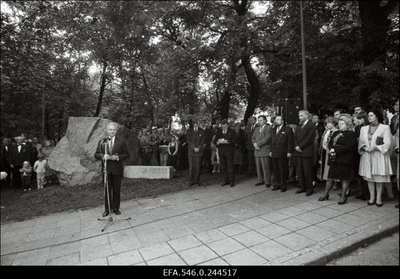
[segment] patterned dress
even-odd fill
[[[392,137],[389,125],[379,124],[374,133],[371,133],[370,124],[361,128],[358,146],[358,151],[361,155],[360,160],[359,173],[366,181],[382,183],[390,182],[390,177],[393,173],[390,161],[390,151],[392,143]],[[378,150],[370,152],[362,151],[362,147],[374,147],[376,146]],[[383,144],[379,144],[381,140],[383,140]]]

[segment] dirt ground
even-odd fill
[[[399,233],[397,232],[391,236],[387,237],[369,245],[365,247],[360,248],[352,253],[335,260],[327,264],[329,266],[355,266],[359,265],[366,266],[399,266]]]

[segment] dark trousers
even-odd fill
[[[289,165],[288,158],[272,158],[273,171],[274,175],[274,180],[275,184],[281,186],[282,190],[287,188],[288,174],[289,170]]]
[[[190,182],[192,183],[196,183],[200,182],[201,165],[202,161],[202,156],[191,156],[190,161]]]
[[[31,177],[30,175],[28,176],[22,176],[21,178],[23,189],[26,189],[31,188]]]
[[[121,179],[121,175],[108,175],[107,177],[108,183],[108,196],[106,190],[107,188],[105,188],[105,211],[109,211],[108,202],[108,198],[109,196],[110,204],[110,209],[113,210],[119,210],[120,206],[120,197]]]
[[[221,171],[226,174],[225,182],[230,183],[234,183],[234,149],[232,152],[226,151],[222,151],[220,148],[219,151],[219,155],[220,161]]]
[[[21,175],[19,171],[22,167],[22,165],[20,166],[14,166],[14,168],[11,168],[12,178],[12,186],[15,188],[20,188],[22,185]]]
[[[249,175],[252,175],[256,173],[256,167],[255,163],[254,150],[248,150],[247,154],[248,158],[248,171]]]
[[[313,158],[311,157],[297,157],[297,165],[296,170],[298,178],[299,184],[300,189],[305,190],[308,192],[313,192],[313,187],[312,183],[313,179]]]
[[[142,160],[143,158],[142,165],[147,166],[151,166],[153,154],[153,152],[145,152],[143,155]]]
[[[205,149],[204,152],[202,159],[202,164],[208,171],[210,174],[212,171],[213,167],[211,163],[211,153],[212,155],[211,149]]]

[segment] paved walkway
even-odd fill
[[[184,191],[166,194],[155,198],[144,198],[126,201],[121,204],[122,215],[113,216],[114,220],[105,231],[101,232],[106,223],[97,220],[101,215],[103,208],[61,213],[25,221],[1,225],[1,265],[299,265],[324,264],[336,257],[386,235],[396,232],[399,227],[399,210],[394,207],[396,201],[386,202],[383,207],[367,206],[366,202],[350,197],[345,205],[337,205],[339,198],[335,192],[331,192],[331,199],[323,202],[317,201],[323,190],[322,186],[315,188],[315,194],[309,197],[302,194],[295,194],[295,188],[289,188],[288,192],[273,191],[262,186],[255,187],[255,180],[238,183],[236,187],[213,185],[192,188]],[[121,220],[130,216],[132,220]]]

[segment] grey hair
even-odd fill
[[[299,114],[302,113],[306,114],[308,117],[310,114],[308,110],[301,110],[300,109]]]
[[[106,129],[107,128],[108,130],[109,126],[114,126],[118,131],[118,127],[119,128],[117,123],[115,122],[111,122],[107,125]]]

